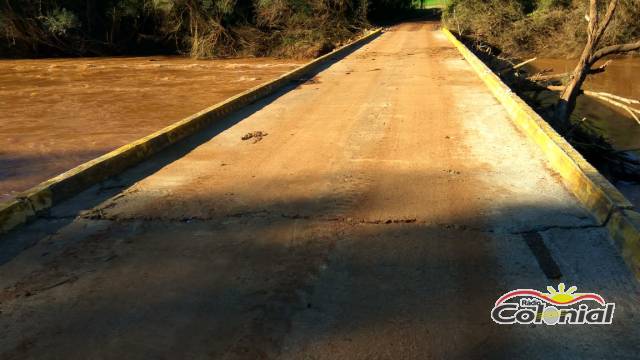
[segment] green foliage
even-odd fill
[[[160,11],[166,12],[170,12],[173,8],[174,4],[174,0],[150,0],[146,5],[148,8]]]
[[[387,17],[396,10],[410,8],[412,0],[2,0],[0,4],[0,50],[26,55],[70,55],[129,53],[135,51],[176,52],[187,53],[197,57],[248,55],[311,56],[327,50],[367,26],[369,13]]]
[[[79,26],[79,21],[76,15],[69,11],[64,8],[60,9],[56,9],[54,10],[46,16],[42,17],[43,24],[50,33],[58,36],[62,35],[66,35],[68,31]]]
[[[504,32],[506,28],[513,28],[515,23],[521,20],[525,17],[525,13],[523,3],[512,0],[454,0],[449,3],[443,14],[446,22],[449,27],[463,34],[467,34],[472,33],[479,38],[496,40],[502,43]]]
[[[447,0],[413,0],[412,3],[412,7],[416,9],[427,8],[439,7],[444,8],[451,1]]]
[[[537,4],[537,9],[541,10],[545,10],[557,8],[566,8],[570,6],[571,4],[571,0],[538,0],[536,6]]]

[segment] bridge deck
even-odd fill
[[[38,221],[0,243],[0,354],[9,357],[101,358],[194,357],[256,358],[260,357],[305,358],[549,357],[632,358],[640,349],[639,289],[605,234],[561,184],[535,145],[514,128],[502,107],[432,23],[413,22],[397,26],[303,84],[246,109],[215,128],[54,209],[51,218]],[[560,280],[617,303],[614,325],[603,327],[496,326],[488,315],[499,295],[516,288],[544,289]],[[240,139],[253,130],[268,133],[259,141]],[[70,218],[79,209],[85,209],[79,218]]]

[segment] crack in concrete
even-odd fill
[[[353,225],[364,224],[378,225],[424,223],[414,218],[393,218],[369,220],[365,219],[357,219],[349,217],[335,217],[317,216],[297,214],[276,213],[265,210],[254,211],[235,213],[217,216],[205,217],[198,216],[178,217],[163,217],[159,216],[151,217],[129,217],[109,216],[99,209],[77,216],[80,218],[90,220],[106,220],[119,222],[140,221],[154,221],[177,222],[205,222],[233,218],[268,218],[268,217],[289,219],[294,220],[303,220],[327,222],[336,222],[345,223]],[[57,219],[52,217],[48,217],[48,219]],[[449,225],[452,226],[460,226],[458,225]]]
[[[466,224],[433,222],[420,220],[416,218],[400,218],[362,219],[345,216],[334,217],[306,215],[297,213],[291,214],[273,212],[265,209],[261,210],[241,212],[215,216],[164,217],[160,216],[141,217],[135,216],[129,217],[109,216],[100,209],[94,209],[75,216],[58,216],[40,215],[41,219],[53,221],[60,220],[72,220],[76,219],[110,221],[123,223],[140,221],[145,222],[175,222],[184,223],[221,221],[233,218],[277,219],[302,220],[344,224],[353,226],[366,225],[379,225],[410,224],[426,226],[432,226],[437,228],[464,231],[469,231],[492,234],[501,232],[498,227],[483,227]],[[609,220],[609,218],[602,224],[568,225],[548,225],[513,231],[505,231],[504,234],[517,235],[522,235],[553,230],[579,230],[604,228]]]
[[[607,225],[590,224],[586,225],[551,225],[543,226],[536,228],[525,230],[510,232],[510,234],[517,235],[522,235],[534,233],[544,232],[552,230],[571,230],[592,229],[603,228]]]
[[[614,212],[623,210],[623,208],[616,207],[616,208],[610,208],[604,221],[600,224],[573,225],[569,225],[565,226],[561,225],[552,225],[544,226],[527,230],[513,232],[511,233],[519,235],[526,234],[536,232],[544,232],[557,229],[562,230],[574,230],[589,229],[606,228]]]
[[[68,215],[66,216],[58,216],[46,215],[42,215],[37,218],[48,221],[68,220],[73,220],[79,217],[79,216]]]

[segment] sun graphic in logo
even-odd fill
[[[540,291],[532,289],[518,289],[507,293],[497,300],[496,306],[504,302],[514,298],[527,296],[536,298],[547,302],[548,303],[562,306],[566,306],[588,300],[592,300],[604,305],[605,301],[600,295],[593,293],[576,293],[577,289],[577,286],[572,286],[567,289],[564,283],[559,283],[557,289],[552,286],[547,286],[548,293],[544,293]]]
[[[557,290],[552,286],[547,286],[548,293],[544,294],[554,301],[560,304],[565,304],[571,302],[582,294],[574,293],[578,290],[576,286],[571,286],[567,290],[564,283],[559,283]]]

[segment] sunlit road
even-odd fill
[[[443,358],[633,358],[640,352],[640,290],[605,234],[560,182],[536,146],[515,129],[505,112],[468,65],[431,22],[398,25],[304,83],[236,114],[219,126],[56,208],[51,215],[4,239],[0,244],[0,357],[77,359],[208,358],[364,359]],[[596,292],[617,306],[612,326],[497,326],[489,313],[498,296],[517,288],[544,289],[561,281],[585,292]],[[240,139],[253,130],[269,134],[258,141]],[[548,249],[548,257],[541,259],[539,248]]]

